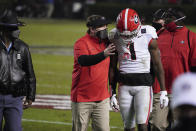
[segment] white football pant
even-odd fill
[[[150,86],[134,86],[120,85],[118,89],[119,93],[118,92],[119,98],[119,102],[121,115],[124,123],[124,128],[130,129],[135,127],[136,124],[147,124],[151,109],[152,105],[151,99],[152,99],[151,95],[152,95]]]

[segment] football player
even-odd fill
[[[151,101],[152,97],[151,95],[152,77],[150,73],[150,61],[152,60],[156,74],[160,84],[161,88],[161,92],[160,101],[162,108],[167,106],[168,102],[167,91],[165,91],[164,78],[164,71],[161,63],[159,51],[156,40],[157,38],[156,30],[152,26],[146,25],[141,25],[139,17],[136,11],[128,8],[121,11],[117,18],[116,28],[112,29],[109,34],[110,41],[114,43],[116,47],[117,55],[111,58],[110,77],[110,85],[112,89],[111,106],[116,111],[120,110],[124,124],[124,131],[135,131],[135,125],[138,124],[138,131],[147,131],[147,127],[148,119],[151,108]],[[118,102],[116,96],[116,84],[117,80],[119,82],[118,95]],[[117,64],[119,61],[119,69],[117,69]]]

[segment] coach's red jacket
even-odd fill
[[[191,66],[196,66],[196,35],[194,32],[190,31],[185,27],[178,29],[174,32],[169,32],[166,30],[162,30],[158,32],[159,36],[157,42],[158,42],[158,46],[160,50],[161,59],[165,73],[165,83],[166,89],[169,94],[171,94],[171,92],[172,84],[174,80],[179,74],[189,71]],[[155,81],[153,85],[153,92],[155,93],[159,93],[160,91],[160,87],[157,79],[155,79]]]

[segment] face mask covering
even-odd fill
[[[104,40],[104,39],[108,38],[108,33],[107,29],[103,29],[105,30],[101,30],[96,33],[96,35],[100,40]]]
[[[18,39],[20,34],[20,30],[16,30],[11,32],[11,37],[15,39]]]
[[[187,17],[185,16],[183,17],[182,17],[178,19],[167,24],[165,24],[165,28],[170,32],[175,32],[177,28],[180,28],[184,26],[178,26],[177,27],[176,22],[185,18]]]
[[[20,32],[20,30],[18,29],[13,29],[15,30],[10,30],[6,31],[6,35],[9,39],[13,41],[19,38]]]
[[[170,32],[175,32],[177,27],[176,23],[175,22],[171,22],[167,24],[166,23],[165,28]]]
[[[152,22],[152,26],[157,30],[155,31],[158,31],[163,27],[162,24],[158,23]]]

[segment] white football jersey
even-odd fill
[[[112,29],[109,33],[109,39],[115,44],[117,52],[118,52],[119,68],[120,72],[123,73],[149,73],[150,71],[150,54],[148,48],[149,44],[152,39],[157,39],[157,36],[155,28],[151,26],[147,25],[142,25],[137,37],[130,39],[125,40],[121,38],[117,29],[116,28]]]

